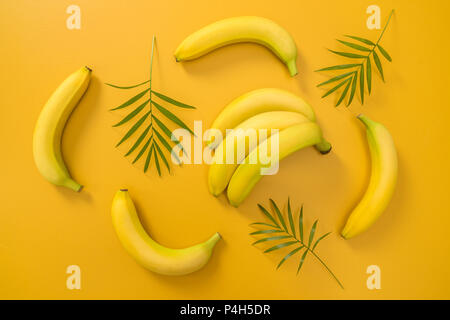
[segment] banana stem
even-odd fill
[[[217,231],[211,238],[207,240],[207,245],[212,248],[213,248],[218,241],[222,238],[220,234]]]
[[[367,128],[371,125],[375,124],[375,122],[367,117],[363,114],[359,114],[357,117],[366,127]]]
[[[295,60],[291,60],[286,63],[286,65],[288,69],[291,76],[293,77],[298,73],[296,65],[296,60],[294,59]]]
[[[76,192],[79,192],[84,187],[75,181],[71,179],[68,179],[68,181],[67,179],[63,185],[67,187]]]
[[[332,148],[332,146],[329,142],[324,139],[319,143],[315,145],[315,147],[321,154],[326,154],[330,152]]]

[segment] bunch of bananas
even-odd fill
[[[317,123],[314,111],[303,99],[289,92],[280,89],[270,88],[265,88],[249,92],[237,98],[224,108],[213,124],[211,129],[226,135],[228,129],[234,129],[222,140],[216,138],[209,141],[209,146],[215,149],[213,162],[209,169],[208,182],[210,192],[216,196],[222,193],[228,186],[227,193],[229,201],[233,206],[239,206],[245,199],[262,176],[261,170],[265,165],[258,156],[264,150],[270,150],[269,145],[276,143],[273,139],[278,139],[278,157],[274,161],[279,161],[296,151],[309,146],[315,145],[316,149],[324,155],[331,150],[331,145],[322,136],[322,132]],[[262,129],[266,129],[266,139],[260,133],[256,139],[250,139],[247,133],[249,129],[257,133]],[[238,157],[231,162],[226,160],[230,154]],[[238,152],[238,146],[246,146],[244,152]],[[273,129],[280,130],[275,135],[271,135]],[[254,158],[257,163],[249,161]]]

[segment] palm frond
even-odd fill
[[[121,109],[127,107],[137,101],[141,98],[148,92],[151,90],[148,88],[134,96],[119,106],[115,108],[110,109],[110,111],[113,111]]]
[[[288,259],[299,251],[304,248],[304,246],[300,246],[290,252],[281,260],[277,266],[277,269],[279,269],[282,264]]]
[[[149,124],[147,127],[142,133],[133,145],[125,155],[126,156],[130,155],[140,144],[144,139],[146,135],[147,135],[150,130],[151,126]]]
[[[146,172],[147,171],[153,154],[154,149],[154,145],[153,143],[149,150],[147,154],[147,155],[144,167],[144,172]]]
[[[341,96],[336,104],[336,107],[340,105],[341,101],[342,102],[346,95],[350,87],[352,81],[355,76],[355,75],[351,78],[349,78],[345,81],[346,85],[344,90],[341,95]]]
[[[355,36],[347,35],[345,35],[346,37],[359,41],[368,45],[374,46],[376,44],[371,41],[367,39]]]
[[[336,40],[339,42],[349,47],[360,51],[369,52],[371,51],[371,49],[357,44],[341,40]]]
[[[381,54],[390,62],[392,62],[392,58],[391,57],[385,49],[379,44],[378,43],[377,47]]]
[[[114,88],[128,90],[135,88],[141,87],[145,85],[145,89],[134,95],[117,107],[110,109],[111,111],[123,109],[141,102],[135,109],[123,117],[120,121],[113,125],[113,127],[118,127],[130,122],[140,115],[144,110],[148,111],[136,121],[120,140],[117,144],[116,148],[127,140],[132,138],[139,128],[146,128],[137,137],[137,138],[124,156],[128,156],[137,151],[137,155],[132,162],[134,165],[145,153],[144,173],[149,169],[152,158],[154,158],[155,166],[159,176],[161,176],[161,172],[160,159],[170,173],[170,166],[165,151],[169,152],[178,162],[177,164],[181,164],[181,161],[176,153],[172,152],[172,145],[180,145],[179,141],[172,137],[172,132],[169,127],[162,119],[168,119],[171,123],[188,131],[193,134],[193,132],[175,113],[170,110],[170,106],[185,109],[195,109],[195,107],[179,101],[152,89],[152,81],[153,59],[155,43],[155,37],[153,37],[150,64],[150,79],[134,85],[126,86],[121,86],[109,83],[107,85]],[[155,97],[161,100],[158,102],[154,100]],[[162,134],[157,130],[157,126],[161,130]],[[185,151],[181,145],[181,153]],[[165,106],[161,103],[168,104]],[[163,135],[167,136],[167,140]]]
[[[351,89],[350,97],[348,101],[347,106],[349,106],[352,102],[355,95],[357,84],[357,75],[354,75],[353,78],[352,82]]]
[[[140,118],[127,132],[119,142],[116,146],[116,147],[120,145],[132,135],[144,122],[147,119],[151,112],[149,111]]]
[[[380,60],[376,51],[373,51],[373,58],[376,66],[378,70],[383,81],[384,81],[384,79],[383,68]]]
[[[136,108],[136,109],[131,112],[126,116],[119,122],[112,126],[115,127],[122,125],[127,122],[133,118],[144,109],[144,108],[148,103],[150,101],[149,99],[147,100]]]
[[[331,52],[342,57],[353,59],[361,59],[360,63],[343,64],[324,68],[317,70],[318,72],[329,71],[335,71],[356,68],[356,70],[337,75],[326,81],[320,83],[317,87],[325,86],[334,82],[339,83],[327,91],[321,98],[324,98],[343,87],[343,89],[337,102],[336,107],[340,105],[348,95],[348,101],[346,105],[348,107],[354,100],[357,84],[357,80],[359,77],[359,92],[362,105],[364,104],[365,82],[370,95],[372,88],[372,70],[371,59],[372,59],[384,83],[385,82],[383,67],[379,56],[376,50],[389,62],[392,62],[392,59],[388,52],[379,44],[386,30],[394,11],[392,10],[384,27],[377,41],[375,42],[361,37],[349,35],[344,36],[361,44],[337,39],[337,41],[347,47],[358,51],[358,53],[329,50]]]
[[[347,69],[351,68],[358,67],[362,64],[358,63],[356,64],[351,64],[337,65],[316,70],[316,72],[323,71],[329,71],[340,70]]]
[[[371,63],[370,59],[367,59],[366,64],[366,75],[367,85],[369,94],[370,96],[371,90],[372,77],[371,70]]]
[[[130,89],[135,88],[150,82],[150,80],[146,80],[148,81],[145,81],[141,83],[135,85],[127,86],[120,86],[108,83],[104,83],[107,85],[118,89]]]
[[[270,253],[288,247],[296,247],[283,257],[276,267],[278,269],[289,259],[298,253],[304,250],[299,261],[297,269],[297,274],[299,273],[309,253],[317,259],[333,277],[342,288],[344,287],[334,274],[317,254],[315,250],[319,243],[331,233],[326,233],[314,241],[318,226],[318,219],[314,222],[310,230],[307,244],[304,240],[304,232],[303,205],[300,210],[298,217],[298,234],[295,225],[295,219],[292,213],[291,203],[288,197],[287,208],[287,217],[288,225],[283,214],[273,199],[268,199],[273,209],[273,215],[262,205],[258,203],[258,207],[265,217],[269,219],[271,223],[259,222],[252,223],[251,226],[264,228],[250,233],[251,236],[260,237],[252,245],[265,244],[271,244],[271,246],[265,249],[263,253]]]
[[[142,149],[140,150],[138,154],[135,158],[133,162],[132,162],[133,164],[139,160],[146,150],[150,144],[153,138],[153,135],[150,136],[150,137],[144,145]]]

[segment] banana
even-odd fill
[[[346,240],[360,234],[369,228],[379,217],[387,207],[393,195],[397,181],[398,167],[397,154],[393,139],[388,130],[381,124],[374,121],[363,115],[359,115],[358,118],[365,126],[372,164],[370,180],[368,187],[362,199],[350,215],[341,234]]]
[[[322,140],[322,133],[318,125],[313,122],[308,122],[292,126],[280,131],[278,135],[273,135],[268,139],[264,141],[255,149],[249,154],[243,163],[239,165],[232,177],[228,186],[227,193],[228,199],[231,205],[237,207],[242,203],[262,177],[261,173],[261,169],[268,166],[262,164],[258,156],[261,150],[271,150],[270,146],[278,136],[279,142],[278,162],[293,153],[303,148],[317,144]],[[258,158],[257,163],[250,163],[252,158]],[[269,164],[274,166],[275,163]]]
[[[297,57],[297,50],[296,45],[291,35],[284,29],[274,22],[265,18],[253,16],[241,16],[218,21],[207,26],[195,32],[187,37],[178,47],[175,52],[176,61],[192,60],[202,56],[218,48],[231,44],[246,42],[253,42],[264,46],[271,50],[287,67],[291,76],[295,76],[297,73],[296,61]]]
[[[205,242],[183,249],[172,249],[164,247],[153,240],[144,229],[139,219],[133,202],[129,195],[128,190],[122,189],[116,193],[112,203],[112,207],[111,211],[113,224],[118,237],[120,241],[128,253],[140,264],[147,269],[153,272],[164,275],[185,275],[196,271],[202,268],[209,260],[212,254],[214,247],[221,236],[217,232]]]
[[[256,147],[258,142],[262,137],[256,135],[251,138],[245,133],[249,130],[255,130],[255,134],[261,129],[267,129],[267,138],[271,133],[271,129],[275,129],[282,130],[290,126],[301,123],[309,122],[309,119],[300,113],[285,111],[273,111],[259,114],[248,119],[237,126],[232,133],[227,135],[225,138],[215,150],[213,161],[209,169],[208,180],[210,193],[217,196],[224,191],[234,172],[238,166],[252,150]],[[227,163],[226,158],[230,155],[236,155],[236,160],[231,163]],[[238,146],[246,146],[245,152],[238,152]]]
[[[236,98],[223,109],[213,123],[211,129],[219,130],[224,137],[226,133],[226,129],[230,129],[234,128],[239,124],[251,117],[263,112],[276,111],[288,111],[301,113],[311,121],[316,121],[316,117],[314,111],[311,106],[302,99],[294,94],[284,90],[275,88],[263,88],[248,92]],[[216,140],[212,140],[207,142],[211,148],[215,148],[220,144],[220,139]]]
[[[75,191],[80,191],[82,186],[71,178],[63,159],[61,152],[61,143],[62,133],[68,118],[88,87],[92,70],[87,67],[82,67],[67,78],[56,90],[49,99],[42,110],[36,124],[33,139],[33,153],[36,166],[43,177],[53,184],[67,187]]]

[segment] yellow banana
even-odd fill
[[[213,161],[209,169],[208,181],[209,185],[209,189],[212,194],[216,196],[224,191],[234,172],[238,166],[245,158],[249,152],[255,148],[262,137],[257,134],[259,129],[267,129],[267,134],[266,138],[270,136],[272,129],[282,130],[292,125],[311,121],[301,113],[285,111],[273,111],[271,112],[265,112],[252,117],[244,121],[235,128],[232,133],[227,135],[226,137],[215,150]],[[254,130],[255,135],[251,138],[245,133],[249,133],[249,130]],[[238,152],[238,146],[245,146],[245,152]],[[227,155],[230,159],[230,155],[233,155],[233,163],[227,163]]]
[[[133,202],[129,195],[128,190],[122,189],[116,193],[113,200],[111,212],[113,224],[118,237],[120,241],[128,253],[140,264],[147,269],[158,274],[169,275],[185,275],[196,271],[202,268],[209,260],[211,256],[215,245],[220,238],[219,233],[215,233],[211,238],[204,242],[184,249],[172,249],[164,247],[153,240],[144,229],[139,219]]]
[[[263,88],[248,92],[236,98],[223,109],[212,125],[211,129],[219,130],[224,137],[226,133],[226,129],[230,129],[234,128],[239,124],[251,117],[263,112],[276,111],[286,111],[297,112],[302,114],[312,121],[316,120],[315,114],[311,106],[298,96],[290,92],[281,89],[273,88]],[[210,148],[216,148],[219,144],[221,140],[208,141]]]
[[[265,18],[253,16],[242,16],[221,20],[204,27],[190,35],[179,45],[175,52],[175,57],[177,61],[192,60],[204,55],[218,48],[231,44],[245,42],[253,42],[264,46],[271,50],[287,67],[291,76],[295,76],[297,73],[296,61],[297,57],[297,49],[294,41],[291,35],[284,29],[274,22]]]
[[[36,124],[33,139],[33,153],[36,166],[43,177],[53,184],[67,187],[75,191],[81,190],[82,186],[71,178],[63,160],[61,152],[61,139],[63,130],[70,115],[88,87],[91,74],[91,70],[87,67],[82,67],[67,78],[56,90],[49,99],[42,110]]]
[[[270,144],[276,143],[274,139],[278,138],[279,143],[278,162],[293,153],[303,148],[317,144],[322,140],[322,133],[318,125],[313,122],[308,122],[292,126],[280,131],[278,135],[273,135],[268,139],[264,141],[255,149],[249,154],[243,163],[239,165],[232,177],[228,186],[227,193],[230,204],[237,207],[243,202],[255,186],[258,181],[262,178],[261,169],[276,164],[276,162],[268,165],[262,164],[258,156],[261,150],[271,150]],[[255,163],[251,163],[251,158],[259,160]]]
[[[367,230],[379,217],[387,207],[393,195],[397,180],[398,165],[396,149],[392,137],[387,129],[381,124],[374,121],[363,115],[358,116],[365,126],[372,164],[370,180],[368,187],[362,199],[350,215],[341,234],[345,239],[349,239]]]

